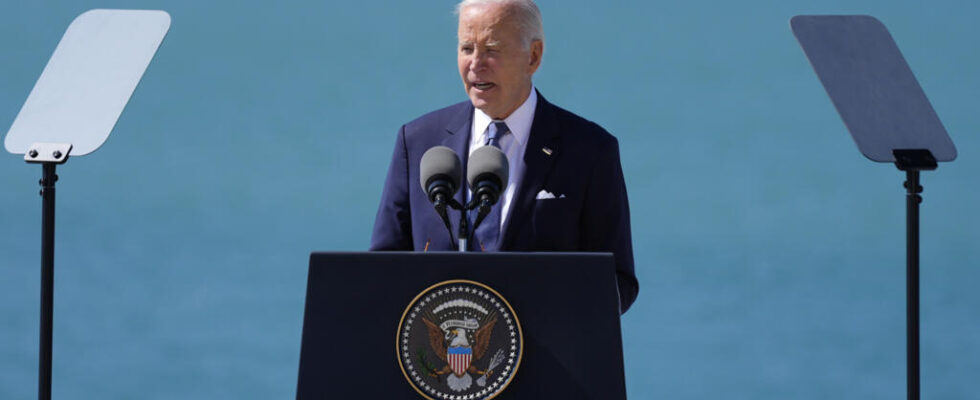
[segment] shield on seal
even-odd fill
[[[447,353],[447,357],[449,364],[455,375],[462,376],[468,368],[472,359],[472,354],[473,352],[471,347],[455,346],[457,347],[449,347]]]

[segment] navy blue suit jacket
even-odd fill
[[[560,252],[564,251],[613,252],[616,264],[622,313],[635,301],[638,290],[634,269],[628,200],[620,162],[618,140],[598,125],[551,104],[537,92],[538,100],[524,157],[525,173],[512,200],[511,212],[500,242],[500,251]],[[415,250],[446,251],[454,249],[449,233],[420,186],[419,165],[422,156],[430,147],[442,145],[452,148],[461,158],[465,176],[473,112],[473,105],[467,101],[425,115],[402,126],[398,134],[371,239],[371,250]],[[542,189],[564,198],[535,199]],[[458,214],[450,213],[454,235],[458,228]],[[466,191],[464,187],[455,198],[463,204]]]

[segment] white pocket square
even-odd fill
[[[552,199],[561,198],[565,198],[565,197],[564,193],[556,197],[554,194],[545,190],[541,190],[537,195],[536,198],[537,200]]]

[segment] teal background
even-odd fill
[[[622,319],[628,394],[635,399],[893,399],[905,396],[904,176],[891,165],[872,163],[859,154],[791,33],[787,21],[795,14],[872,14],[888,26],[959,150],[959,160],[923,174],[922,235],[922,393],[929,399],[972,399],[980,364],[980,316],[977,163],[978,26],[978,3],[963,1],[766,1],[611,2],[542,0],[547,49],[534,83],[549,100],[599,123],[619,138],[631,204],[639,299]],[[134,398],[170,399],[287,398],[295,396],[308,252],[365,250],[395,135],[401,124],[431,110],[465,99],[456,71],[454,2],[50,1],[5,0],[0,5],[0,130],[10,126],[71,19],[89,8],[162,8],[173,15],[171,30],[104,148],[59,167],[53,396],[63,399]],[[0,156],[0,399],[36,397],[40,227],[39,168],[9,154]]]

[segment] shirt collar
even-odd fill
[[[536,88],[532,85],[527,99],[513,112],[507,117],[504,120],[517,143],[522,146],[526,145],[529,135],[533,120],[537,102]],[[473,127],[473,139],[470,143],[483,143],[483,136],[493,119],[487,115],[481,110],[474,108]]]

